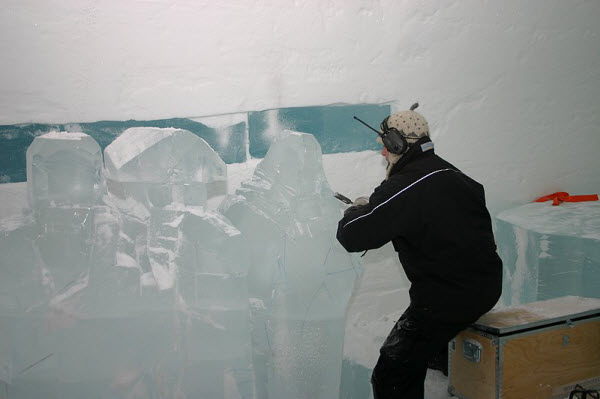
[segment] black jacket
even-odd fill
[[[369,204],[348,209],[338,226],[337,239],[350,253],[378,248],[391,241],[398,254],[400,261],[411,284],[410,293],[411,307],[424,308],[440,319],[472,322],[495,305],[501,293],[502,281],[502,263],[496,252],[490,217],[486,206],[483,186],[461,172],[455,167],[435,154],[429,138],[421,139],[394,165],[388,178],[377,187],[369,199]]]

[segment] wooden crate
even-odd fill
[[[588,389],[600,389],[600,299],[569,296],[520,306],[491,311],[457,336],[449,345],[449,392],[462,399],[566,399],[576,383]]]

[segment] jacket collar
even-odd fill
[[[421,138],[409,147],[408,151],[392,166],[392,170],[390,171],[389,176],[397,173],[409,163],[416,159],[420,158],[429,154],[434,154],[433,143],[429,137],[426,136]]]

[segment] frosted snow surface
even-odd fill
[[[575,203],[563,203],[558,206],[552,206],[550,202],[529,204],[501,212],[497,217],[497,238],[499,253],[504,263],[504,303],[515,305],[570,295],[596,298],[600,297],[600,237],[600,201]]]
[[[274,141],[262,162],[258,164],[253,177],[223,203],[220,209],[245,236],[250,262],[248,277],[248,289],[251,300],[253,360],[257,398],[339,398],[346,309],[356,280],[361,274],[361,264],[356,256],[348,254],[335,239],[337,223],[343,213],[341,203],[334,198],[323,171],[320,146],[312,135],[286,131]]]

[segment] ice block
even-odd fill
[[[496,218],[496,235],[499,253],[504,263],[503,302],[508,305],[526,303],[569,295],[587,297],[600,297],[600,202],[563,203],[559,206],[552,206],[550,202],[528,204],[501,212]]]

